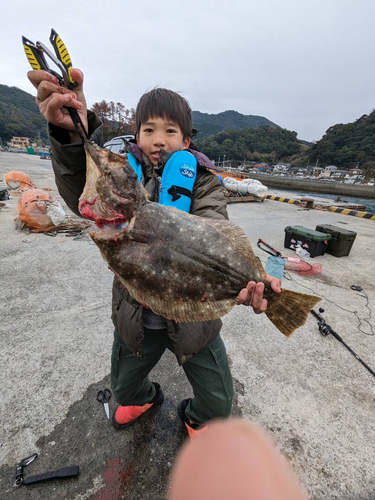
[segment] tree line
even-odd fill
[[[13,136],[20,136],[29,137],[35,139],[41,138],[47,141],[47,128],[45,119],[39,112],[38,106],[35,103],[35,97],[15,87],[10,87],[0,84],[0,136],[3,141],[10,141]]]
[[[302,167],[318,162],[320,166],[332,165],[345,168],[359,168],[365,171],[367,177],[375,177],[375,110],[368,115],[364,115],[353,123],[335,125],[329,128],[321,139],[311,146],[305,141],[298,140],[296,132],[287,130],[273,124],[257,126],[251,121],[252,127],[243,128],[252,120],[257,119],[267,120],[262,117],[245,116],[233,111],[226,111],[217,115],[210,115],[193,111],[193,126],[199,129],[208,119],[208,127],[219,124],[225,129],[236,126],[235,130],[224,130],[208,137],[195,137],[194,142],[207,156],[216,161],[225,155],[227,160],[230,159],[270,163],[285,162],[297,167]],[[48,141],[47,124],[35,103],[35,97],[15,87],[0,85],[0,138],[4,141],[8,141],[14,136],[24,136],[32,139]],[[99,115],[103,123],[104,139],[106,142],[117,135],[135,134],[135,110],[117,102],[103,100],[94,104],[91,109]]]
[[[309,157],[310,161],[315,162],[319,161],[320,164],[327,165],[331,164],[339,167],[350,168],[359,168],[365,171],[367,176],[371,177],[375,176],[375,110],[368,115],[364,115],[354,122],[346,124],[338,124],[330,127],[320,141],[313,145],[309,153]]]
[[[262,126],[257,128],[248,128],[236,130],[227,130],[206,138],[199,139],[199,134],[194,142],[205,154],[216,161],[226,155],[226,159],[233,159],[249,161],[255,161],[275,164],[280,161],[285,161],[297,156],[302,155],[307,146],[297,139],[297,133],[289,130],[267,126]]]
[[[217,114],[213,114],[203,113],[199,111],[192,111],[192,118],[194,126],[199,132],[199,138],[207,137],[218,133],[224,130],[232,130],[248,128],[256,128],[262,126],[278,127],[279,126],[264,117],[255,115],[243,115],[243,114],[233,110],[228,110]]]
[[[47,123],[44,117],[40,114],[39,109],[35,102],[36,97],[16,87],[11,87],[0,84],[0,137],[2,141],[7,142],[11,140],[13,136],[28,137],[34,141],[40,140],[48,143]],[[104,140],[107,141],[116,136],[135,133],[135,110],[132,108],[128,109],[120,102],[107,101],[103,100],[94,104],[91,109],[99,115],[103,123]]]
[[[116,103],[112,101],[108,102],[103,100],[94,104],[90,109],[100,117],[103,124],[103,128],[104,142],[108,141],[114,137],[129,134],[135,134],[136,127],[135,116],[135,112],[134,108],[128,109],[120,102]]]

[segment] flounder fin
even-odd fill
[[[284,289],[280,294],[274,294],[274,300],[270,300],[267,309],[265,313],[271,321],[282,333],[288,337],[298,328],[305,324],[309,313],[321,298]]]
[[[256,268],[262,279],[266,280],[267,273],[265,271],[260,261],[253,251],[250,241],[244,231],[238,226],[230,221],[224,220],[204,219],[214,227],[229,240],[231,245],[239,252]]]
[[[228,300],[218,301],[193,302],[193,301],[180,303],[182,301],[163,300],[152,294],[141,292],[122,280],[130,294],[134,298],[143,305],[151,309],[154,313],[162,316],[167,319],[176,321],[177,323],[195,321],[205,321],[217,319],[230,312],[236,303],[236,298]]]
[[[150,195],[150,194],[143,185],[139,182],[139,183],[141,190],[143,193],[147,201],[149,201]]]

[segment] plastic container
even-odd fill
[[[336,257],[348,256],[350,252],[357,235],[357,233],[353,231],[348,230],[344,228],[338,227],[329,224],[317,225],[315,230],[330,234],[331,238],[328,242],[327,254],[328,253]]]
[[[288,226],[284,229],[285,233],[284,247],[294,250],[300,245],[305,250],[309,252],[311,258],[314,258],[315,256],[324,255],[328,246],[328,242],[333,237],[329,234],[320,232],[300,226]]]
[[[296,253],[299,257],[305,261],[307,261],[310,257],[310,253],[299,245],[298,245],[296,249]]]

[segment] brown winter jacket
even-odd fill
[[[85,153],[81,143],[70,144],[68,132],[50,124],[49,128],[52,157],[52,162],[57,188],[70,209],[79,216],[78,201],[84,187],[86,178],[86,166]],[[144,337],[142,307],[128,292],[116,277],[113,284],[112,305],[112,318],[115,328],[130,350],[138,357],[143,357],[143,341]],[[193,146],[190,152],[196,156],[198,162],[197,179],[194,186],[190,213],[199,216],[220,219],[228,219],[226,204],[221,184],[215,175],[206,169],[206,166],[212,166],[211,162]],[[173,345],[177,359],[181,365],[194,354],[203,349],[220,331],[222,323],[220,319],[212,321],[200,322],[178,323],[167,320],[167,331]],[[135,145],[133,154],[142,160],[142,166],[146,188],[150,193],[157,182],[157,176],[152,165],[140,152]],[[102,145],[102,124],[97,116],[90,112],[88,114],[90,139]]]

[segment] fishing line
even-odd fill
[[[358,326],[358,330],[362,333],[368,336],[375,336],[374,328],[370,321],[368,321],[372,319],[372,311],[369,305],[369,301],[367,293],[359,286],[355,285],[351,285],[350,288],[355,291],[359,292],[363,292],[363,294],[359,293],[359,296],[364,298],[366,301],[365,307],[369,310],[369,317],[363,319],[363,322],[356,311],[353,311],[346,309],[339,305],[335,302],[325,297],[324,295],[318,294],[311,288],[304,285],[299,282],[293,277],[288,273],[284,273],[284,278],[290,281],[295,281],[298,285],[307,289],[311,291],[316,295],[324,299],[333,304],[340,309],[347,312],[354,314],[357,318],[359,323]],[[364,323],[365,321],[369,325],[371,334],[360,328]]]

